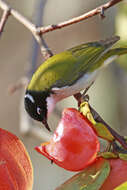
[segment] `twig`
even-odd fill
[[[39,44],[42,51],[41,52],[44,58],[47,59],[47,57],[53,56],[52,55],[52,54],[50,50],[48,48],[47,50],[43,43],[42,36],[39,32],[38,34],[38,29],[35,24],[34,24],[31,22],[25,17],[19,13],[19,12],[12,8],[10,8],[10,6],[2,0],[0,0],[0,8],[4,10],[5,12],[8,8],[9,9],[9,13],[11,13],[7,16],[11,15],[17,20],[21,23],[28,29],[30,30],[35,38]],[[6,22],[8,17],[5,17],[7,18],[3,21],[4,23],[3,28]]]
[[[104,11],[120,2],[124,0],[112,0],[110,1],[109,2],[98,7],[82,15],[71,19],[67,21],[65,21],[55,25],[51,25],[44,27],[42,27],[38,28],[38,32],[42,34],[58,29],[60,29],[67,26],[74,24],[87,19],[96,15],[99,14],[102,16],[103,15],[104,17]]]
[[[52,52],[48,47],[45,42],[43,38],[40,34],[38,34],[40,35],[34,34],[35,38],[39,44],[40,46],[41,52],[45,60],[46,60],[50,57],[54,55],[53,54]]]
[[[82,15],[63,22],[55,25],[51,25],[43,27],[38,27],[31,22],[17,11],[9,7],[9,5],[2,0],[0,0],[0,8],[4,10],[4,11],[8,9],[7,8],[10,10],[10,14],[27,28],[31,31],[35,38],[38,42],[40,44],[41,48],[42,55],[46,58],[47,58],[47,54],[48,56],[52,56],[52,54],[50,50],[49,49],[45,49],[45,51],[43,51],[44,46],[43,45],[41,35],[48,32],[68,26],[72,24],[74,24],[83,20],[85,20],[98,14],[101,14],[102,16],[102,11],[103,9],[103,14],[104,16],[104,11],[120,2],[124,0],[112,0],[107,3],[100,6]],[[4,22],[6,22],[5,20]]]
[[[8,6],[4,11],[0,22],[0,36],[2,34],[4,27],[7,21],[8,17],[10,13],[10,10]]]

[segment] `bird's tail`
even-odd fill
[[[116,42],[120,40],[120,37],[118,36],[114,36],[109,38],[108,38],[104,40],[100,40],[99,43],[103,46],[107,47],[111,46],[116,43]]]
[[[118,48],[110,49],[107,53],[103,55],[99,61],[100,63],[103,62],[104,63],[103,66],[106,66],[107,65],[119,57],[119,56],[127,54],[127,48],[125,47],[122,47]]]

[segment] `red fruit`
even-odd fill
[[[80,112],[73,108],[68,108],[63,111],[62,117],[55,132],[54,133],[49,143],[45,143],[40,146],[41,147],[36,147],[36,150],[48,158],[61,167],[67,170],[74,171],[79,171],[83,169],[88,165],[92,163],[95,160],[100,147],[98,139],[92,128],[92,124],[88,121],[88,119],[83,116]]]
[[[33,171],[31,162],[27,152],[23,144],[22,143],[16,136],[9,132],[0,128],[0,190],[32,190],[33,180]]]
[[[118,186],[126,181],[127,181],[127,161],[119,159],[109,159],[111,170],[109,175],[108,177],[100,189],[101,190],[114,190],[114,188]]]

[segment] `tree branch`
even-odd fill
[[[9,14],[6,17],[3,15],[1,23],[2,27],[2,32],[3,30],[3,29],[7,20],[9,15],[11,15],[17,20],[21,23],[28,29],[30,30],[37,41],[39,43],[42,55],[43,55],[44,59],[46,59],[51,56],[53,55],[51,51],[46,47],[45,48],[45,44],[44,44],[42,39],[42,35],[38,33],[38,29],[37,29],[36,25],[31,22],[25,17],[19,13],[19,12],[12,8],[6,3],[2,0],[0,0],[0,8],[7,12],[7,10],[9,10]],[[2,24],[3,23],[5,24]]]
[[[98,7],[82,15],[71,19],[67,21],[65,21],[61,23],[55,25],[51,25],[44,27],[42,27],[38,28],[38,32],[40,32],[42,34],[58,29],[60,29],[67,26],[74,24],[87,19],[96,15],[99,14],[102,16],[100,17],[104,17],[104,11],[120,2],[124,0],[112,0],[110,1],[109,2]]]
[[[6,8],[3,13],[0,23],[0,36],[2,34],[4,27],[7,21],[8,17],[10,13],[10,11],[9,7],[6,7]]]
[[[44,58],[47,59],[47,57],[49,57],[53,55],[51,51],[45,47],[44,48],[42,36],[45,33],[58,29],[60,29],[67,26],[77,23],[83,20],[85,20],[98,14],[100,14],[103,18],[104,14],[104,11],[122,1],[124,0],[112,0],[107,3],[100,6],[82,15],[63,22],[55,25],[51,25],[43,27],[38,27],[27,19],[27,18],[22,15],[17,11],[12,8],[10,8],[10,6],[2,0],[0,0],[0,8],[4,10],[4,14],[1,21],[2,29],[3,30],[5,24],[10,13],[10,15],[11,15],[17,20],[21,23],[27,28],[31,31],[35,38],[38,42],[40,44],[41,52]],[[5,13],[8,11],[6,10],[9,10],[9,14]]]

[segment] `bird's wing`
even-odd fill
[[[71,85],[77,81],[80,77],[86,73],[92,72],[101,66],[103,62],[98,61],[101,59],[101,58],[112,46],[115,43],[120,39],[117,36],[104,41],[94,42],[92,42],[80,45],[70,49],[62,53],[53,56],[43,63],[37,70],[33,76],[31,81],[28,87],[29,90],[32,90],[43,91],[47,89],[51,89],[53,87],[59,87],[59,88],[63,87],[67,85]]]
[[[70,53],[70,58],[73,58],[72,62],[68,60],[70,59],[66,59],[65,62],[62,63],[68,67],[63,67],[61,68],[61,71],[62,74],[59,80],[56,81],[53,85],[53,87],[62,87],[68,85],[68,86],[71,85],[86,73],[86,74],[91,72],[97,69],[102,65],[104,60],[102,58],[110,49],[114,43],[116,43],[119,39],[119,37],[115,36],[115,37],[105,40],[106,41],[92,42],[80,45],[76,47],[70,49],[66,52]],[[66,69],[62,69],[63,68],[65,68]],[[103,61],[98,61],[101,60]]]

